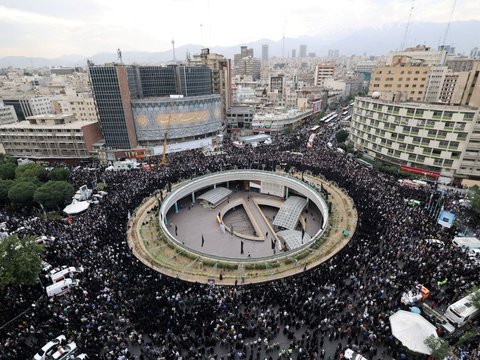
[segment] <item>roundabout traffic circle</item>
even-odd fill
[[[350,240],[355,232],[358,216],[353,200],[341,188],[318,176],[297,174],[291,176],[283,173],[252,170],[231,170],[209,174],[175,184],[169,193],[159,192],[143,201],[129,220],[127,241],[135,256],[147,266],[166,275],[191,282],[210,283],[229,285],[265,282],[291,276],[315,267],[337,254]]]

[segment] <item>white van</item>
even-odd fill
[[[65,279],[65,280],[55,283],[51,285],[46,288],[47,296],[51,297],[55,296],[59,296],[64,294],[71,290],[70,289],[79,285],[79,280],[73,279]]]
[[[445,317],[453,324],[458,327],[464,326],[466,322],[480,314],[480,309],[474,306],[470,297],[473,294],[471,294],[448,306],[445,312]]]
[[[65,279],[66,278],[71,278],[75,273],[79,273],[84,271],[83,267],[74,268],[76,267],[68,267],[55,272],[50,274],[50,277],[53,283],[55,283]]]
[[[353,360],[368,360],[360,354],[355,352],[351,349],[347,349],[344,354],[346,359]]]
[[[475,237],[455,237],[452,241],[453,245],[454,245],[466,251],[470,250],[471,249],[479,249],[480,247],[480,240]]]
[[[336,151],[337,149],[337,153],[338,152],[342,154],[345,154],[345,150],[342,149],[337,147]]]

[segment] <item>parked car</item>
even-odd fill
[[[42,360],[47,358],[53,355],[56,351],[57,347],[62,345],[66,341],[66,337],[64,335],[60,335],[53,340],[44,345],[38,353],[34,355],[34,360]]]
[[[61,360],[70,359],[77,349],[76,342],[72,342],[64,346],[61,346],[57,347],[57,351],[52,355],[52,359],[55,360]]]

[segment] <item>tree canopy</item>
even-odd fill
[[[348,131],[342,129],[336,132],[336,139],[338,143],[342,143],[345,142],[349,135]]]
[[[33,237],[18,238],[15,234],[14,236],[9,236],[0,242],[0,273],[0,289],[10,285],[29,284],[34,284],[37,280],[41,269],[43,246],[36,244]]]
[[[29,163],[17,167],[15,171],[15,174],[17,178],[24,176],[40,178],[45,172],[45,168],[42,166],[38,164],[34,163]]]
[[[24,182],[18,182],[13,185],[8,192],[8,197],[11,203],[22,206],[28,205],[32,203],[33,196],[38,186],[31,182],[26,181]]]
[[[9,202],[9,199],[8,194],[11,187],[13,186],[14,182],[13,180],[0,180],[0,204],[5,204]]]
[[[50,180],[57,181],[67,181],[69,177],[70,173],[69,169],[64,167],[57,167],[50,171],[50,172],[48,176]]]
[[[480,189],[478,186],[474,186],[476,187],[472,188],[473,196],[471,203],[471,206],[474,211],[477,215],[480,215]]]
[[[0,165],[0,179],[7,180],[14,179],[15,177],[15,171],[17,167],[16,165],[10,162],[5,162]]]
[[[74,189],[72,185],[65,181],[48,181],[48,182],[37,188],[33,196],[33,200],[41,204],[49,209],[54,209],[59,207],[63,207],[67,201],[70,201],[74,193]]]
[[[451,348],[447,341],[444,340],[440,338],[431,335],[423,342],[429,347],[432,352],[431,354],[434,359],[438,360],[442,360],[446,358],[450,353],[451,352]]]

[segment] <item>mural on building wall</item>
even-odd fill
[[[137,135],[138,141],[163,141],[165,131],[168,131],[167,138],[171,139],[195,137],[214,132],[219,131],[222,125],[222,121],[221,100],[219,95],[212,95],[177,99],[160,98],[136,100],[132,102],[132,109],[135,121]]]

